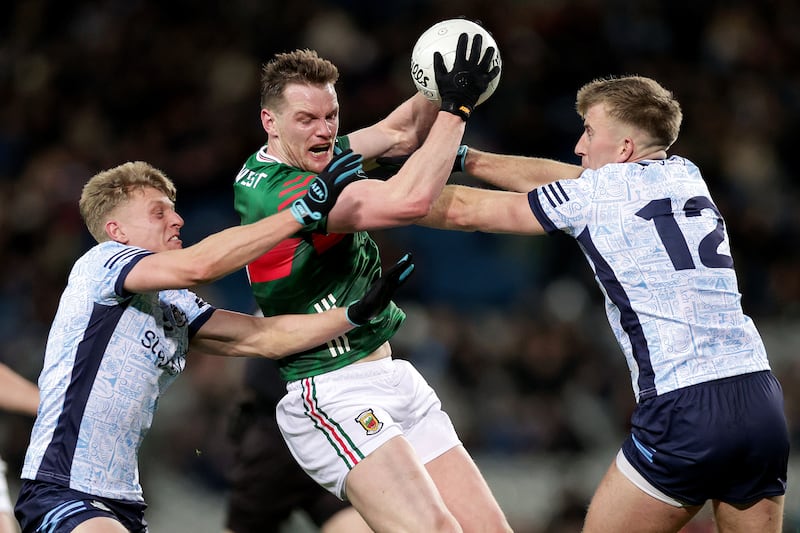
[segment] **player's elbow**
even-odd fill
[[[438,211],[438,218],[444,222],[440,225],[445,229],[449,229],[468,232],[480,231],[482,228],[477,219],[476,212],[464,198],[457,195]]]
[[[449,212],[447,216],[445,225],[446,229],[450,229],[459,231],[470,232],[478,231],[480,229],[468,212],[462,211],[461,212],[454,210]]]
[[[399,154],[411,154],[421,146],[424,137],[417,135],[418,132],[410,131],[399,137],[394,146],[393,151]]]
[[[384,197],[379,209],[374,212],[375,216],[375,220],[380,220],[384,222],[380,225],[391,227],[409,225],[428,215],[431,211],[435,199],[429,195],[413,191],[404,190],[402,191],[393,191],[388,195]],[[370,226],[369,222],[365,226]]]
[[[435,198],[429,195],[419,195],[416,197],[412,197],[408,199],[405,211],[407,217],[412,223],[424,217],[428,216],[431,212],[434,204]]]

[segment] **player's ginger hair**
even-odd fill
[[[666,150],[675,142],[678,136],[682,120],[682,113],[680,105],[671,91],[666,89],[653,79],[641,76],[626,76],[595,79],[579,89],[576,100],[576,110],[583,119],[589,108],[597,104],[603,104],[609,117],[639,129],[648,135],[653,144]]]
[[[148,163],[140,161],[135,161],[122,164],[107,170],[102,171],[95,175],[84,185],[79,202],[80,212],[89,231],[98,243],[110,240],[104,229],[109,214],[119,205],[128,200],[133,192],[142,190],[147,187],[151,187],[164,193],[173,203],[176,198],[176,188],[173,182],[161,171]]]
[[[302,84],[318,85],[335,84],[339,76],[338,68],[329,61],[319,57],[316,51],[308,49],[299,49],[291,52],[276,54],[274,58],[262,66],[261,75],[261,108],[278,108],[283,101],[283,93],[286,86],[293,83]]]

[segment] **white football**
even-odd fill
[[[491,67],[497,66],[502,69],[502,63],[498,46],[490,33],[479,24],[465,19],[449,19],[437,23],[426,30],[418,39],[412,51],[411,60],[411,76],[417,90],[430,100],[440,102],[440,97],[435,79],[433,58],[436,51],[440,52],[448,69],[453,68],[458,40],[461,33],[469,33],[469,40],[467,50],[467,57],[469,57],[474,36],[479,33],[482,37],[481,58],[489,46],[494,47],[495,51]],[[479,98],[477,104],[481,104],[492,95],[499,83],[500,74],[497,75]]]

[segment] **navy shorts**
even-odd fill
[[[785,417],[782,390],[772,372],[764,371],[707,382],[667,393],[639,403],[632,416],[632,433],[623,443],[622,451],[633,467],[651,484],[673,498],[687,505],[700,505],[710,499],[736,504],[746,504],[763,498],[785,494],[789,448],[789,436]]]
[[[45,532],[50,533],[69,533],[80,524],[94,517],[107,517],[116,520],[133,533],[147,533],[148,529],[143,515],[147,505],[142,502],[130,502],[98,497],[47,482],[24,480],[15,508],[15,515],[21,526],[23,533]]]

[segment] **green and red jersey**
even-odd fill
[[[381,273],[381,263],[378,246],[366,231],[350,234],[328,233],[326,229],[327,219],[323,219],[303,229],[248,265],[246,269],[256,302],[265,316],[311,313],[348,305],[363,296],[369,286]],[[259,151],[250,156],[236,177],[234,185],[235,207],[243,224],[249,224],[288,208],[294,200],[303,195],[316,174],[283,163],[268,155],[265,144]],[[392,302],[383,312],[366,325],[355,328],[346,334],[310,350],[279,360],[282,378],[291,381],[320,374],[343,367],[368,355],[393,336],[405,318],[405,313]],[[343,149],[349,148],[349,139],[339,136],[336,144]]]

